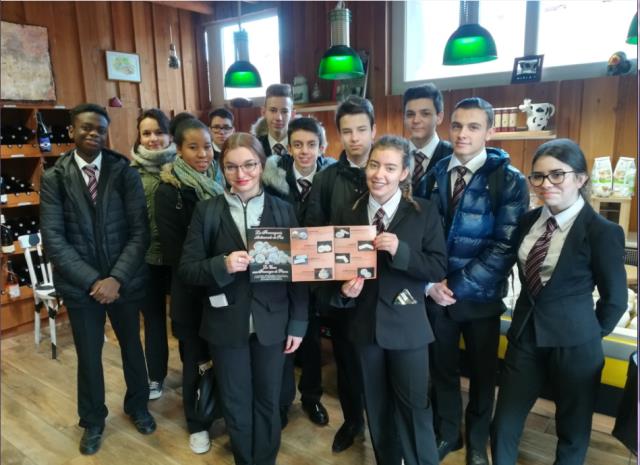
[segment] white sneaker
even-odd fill
[[[150,381],[149,384],[149,400],[153,400],[157,399],[161,397],[163,392],[163,386],[162,382],[154,381]]]
[[[208,430],[207,432],[206,430],[197,432],[190,435],[190,439],[189,441],[191,450],[197,454],[202,454],[208,452],[211,444]]]

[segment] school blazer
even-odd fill
[[[246,249],[236,225],[231,216],[225,197],[221,195],[198,203],[192,217],[191,223],[184,243],[179,272],[186,283],[206,288],[199,335],[214,346],[241,347],[249,343],[249,315],[253,314],[254,326],[259,342],[263,345],[272,345],[284,341],[287,335],[302,337],[306,334],[308,315],[308,289],[305,284],[281,282],[261,283],[249,283],[249,271],[231,274],[227,273],[223,258],[234,251]],[[265,193],[264,207],[260,223],[261,227],[293,227],[297,225],[293,208],[285,202]],[[229,305],[213,307],[208,297],[224,294]],[[206,209],[222,212],[219,221],[206,221]],[[291,224],[283,224],[287,215]],[[222,208],[214,206],[218,202],[223,202]],[[274,209],[279,209],[280,214],[274,215]],[[283,216],[282,210],[290,210]]]
[[[538,347],[567,347],[579,345],[597,337],[603,337],[612,331],[627,307],[627,295],[626,274],[624,266],[624,250],[625,242],[622,228],[596,213],[590,205],[584,204],[566,238],[557,264],[549,280],[535,299],[530,296],[525,281],[523,266],[518,259],[519,277],[524,286],[517,301],[508,337],[512,340],[518,337],[531,317],[535,328],[536,342]],[[542,207],[526,213],[520,220],[518,248],[541,213]],[[594,306],[592,292],[596,285],[601,296]]]
[[[360,296],[351,302],[338,298],[347,308],[343,310],[349,312],[349,337],[356,345],[377,344],[384,349],[397,350],[415,349],[434,341],[434,336],[426,314],[424,289],[427,282],[440,282],[446,275],[447,264],[445,240],[440,217],[436,208],[429,200],[415,199],[421,208],[419,212],[403,197],[387,231],[397,235],[399,240],[398,250],[393,258],[386,252],[378,252],[377,279],[366,280]],[[339,225],[369,225],[367,210],[368,196],[364,195],[356,204],[355,210],[349,207],[342,210]],[[416,304],[400,305],[395,302],[397,297],[405,288],[415,298]]]
[[[427,173],[442,159],[452,154],[453,150],[451,143],[442,139],[436,147],[432,156],[423,175],[413,187],[413,197],[427,198],[429,195],[427,191],[428,184],[427,180],[428,178]],[[414,166],[413,156],[411,161],[412,167],[411,172],[413,172]]]

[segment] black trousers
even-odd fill
[[[104,343],[104,329],[107,313],[119,343],[121,352],[124,375],[127,388],[124,400],[124,412],[130,415],[142,411],[146,411],[149,392],[145,362],[139,332],[139,304],[101,305],[97,303],[84,306],[77,306],[67,302],[67,307],[78,360],[77,375],[79,425],[84,428],[95,426],[104,426],[108,412],[105,402],[105,391],[102,361],[102,350]]]
[[[558,438],[555,465],[583,465],[589,444],[594,406],[604,361],[604,357],[601,338],[596,338],[578,346],[568,347],[536,347],[533,321],[529,321],[518,340],[509,342],[505,358],[505,368],[502,374],[496,409],[492,425],[491,446],[494,465],[515,465],[518,454],[518,447],[527,416],[546,382],[551,384],[553,399],[556,405],[556,431]]]
[[[251,334],[247,346],[237,348],[209,346],[220,391],[224,416],[230,439],[236,465],[274,465],[279,448],[281,428],[279,410],[279,403],[284,357],[284,342],[266,347],[260,344],[255,334]]]
[[[180,340],[183,368],[182,370],[183,406],[188,432],[191,434],[202,431],[207,430],[211,427],[212,421],[206,423],[201,421],[195,413],[197,383],[199,379],[199,364],[210,359],[209,351],[207,342],[199,337],[196,332],[190,337],[185,337]]]
[[[432,410],[428,395],[429,373],[429,361],[428,346],[410,350],[387,350],[373,344],[357,347],[362,370],[365,402],[368,424],[377,464],[382,465],[400,465],[404,458],[404,465],[438,465],[438,456],[434,432]]]
[[[147,367],[150,380],[162,382],[167,375],[168,365],[168,343],[166,319],[166,297],[169,292],[171,267],[162,265],[148,265],[150,273],[150,279],[146,288],[147,294],[141,309],[144,317],[144,342]]]
[[[427,306],[428,314],[436,340],[431,346],[432,401],[434,406],[434,425],[438,438],[450,442],[456,442],[461,430],[462,414],[462,401],[460,387],[460,361],[461,351],[459,347],[460,334],[465,339],[465,354],[468,360],[470,385],[469,392],[469,401],[465,414],[465,438],[468,449],[485,450],[489,435],[490,424],[495,392],[500,326],[499,316],[471,320],[463,322],[454,321],[450,316],[447,309],[430,302]]]
[[[318,402],[323,394],[322,383],[322,376],[320,324],[320,319],[314,312],[310,312],[308,325],[306,334],[299,348],[295,354],[291,354],[286,356],[283,372],[283,376],[280,403],[281,409],[288,409],[293,402],[295,395],[295,387],[294,362],[297,358],[301,365],[301,373],[298,388],[301,394],[301,402],[308,403]]]

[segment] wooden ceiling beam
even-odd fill
[[[213,2],[207,1],[190,1],[176,0],[174,1],[153,1],[152,3],[160,4],[164,6],[185,10],[197,13],[204,15],[211,16],[214,14],[214,9],[212,5]]]

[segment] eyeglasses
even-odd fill
[[[553,185],[558,185],[563,183],[565,179],[565,175],[569,173],[575,173],[575,171],[553,171],[545,175],[541,173],[537,173],[535,172],[529,175],[528,178],[531,185],[535,187],[539,187],[543,185],[546,178]]]
[[[214,125],[209,127],[215,132],[229,132],[233,130],[233,127],[228,125],[223,126],[219,125]]]
[[[250,174],[254,172],[260,163],[255,161],[250,161],[252,162],[247,162],[241,165],[237,165],[229,164],[224,165],[224,171],[230,174],[237,174],[240,168],[244,173]]]

